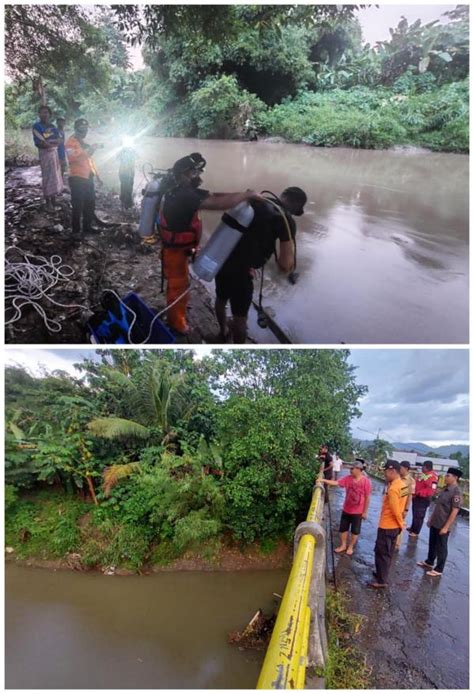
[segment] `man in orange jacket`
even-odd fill
[[[212,193],[199,187],[202,181],[201,176],[207,161],[199,153],[194,153],[176,161],[171,171],[175,182],[162,197],[160,205],[159,224],[163,250],[163,272],[167,282],[167,303],[170,307],[167,312],[167,320],[170,327],[179,334],[186,334],[189,330],[186,319],[186,311],[189,293],[185,293],[189,285],[189,260],[199,246],[202,230],[202,225],[199,212],[201,209],[214,210],[227,210],[244,201],[264,199],[253,191],[234,193]]]
[[[72,214],[72,233],[77,238],[81,237],[81,219],[82,221],[82,234],[92,232],[92,224],[95,214],[95,193],[94,178],[98,176],[92,156],[101,145],[89,145],[85,143],[89,125],[85,118],[78,118],[74,124],[74,134],[69,137],[65,144],[67,158],[69,165],[69,183],[71,192]]]
[[[400,477],[400,464],[394,460],[387,460],[385,467],[385,477],[388,484],[384,494],[375,547],[375,569],[374,574],[375,580],[367,584],[374,589],[383,589],[387,587],[390,566],[395,549],[396,541],[399,534],[403,529],[404,525],[403,511],[405,506],[404,485]]]

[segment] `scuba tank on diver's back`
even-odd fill
[[[193,265],[193,272],[199,278],[205,281],[212,281],[232,252],[252,222],[255,214],[251,205],[245,201],[240,203],[228,212],[224,213],[218,226],[197,258]]]
[[[152,179],[147,184],[144,190],[142,191],[143,195],[140,220],[138,229],[138,233],[143,237],[151,236],[154,231],[156,217],[162,193],[163,174],[154,174]]]

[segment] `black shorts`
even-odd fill
[[[217,298],[226,303],[230,301],[231,310],[233,315],[239,317],[246,317],[252,302],[253,290],[253,280],[247,270],[243,270],[242,272],[225,274],[221,273],[217,274],[215,279],[216,293]]]
[[[359,535],[361,530],[361,526],[362,514],[350,514],[343,511],[341,516],[340,523],[339,532],[348,532],[350,527],[352,535]]]

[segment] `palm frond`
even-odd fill
[[[23,431],[15,422],[11,421],[8,425],[9,428],[11,432],[17,441],[23,440],[25,437],[25,435]]]
[[[142,465],[138,462],[134,462],[130,463],[113,465],[106,467],[103,473],[103,487],[104,495],[108,497],[112,489],[120,480],[128,477],[134,473],[140,471]]]
[[[130,438],[138,438],[145,439],[150,436],[150,432],[148,428],[136,422],[122,418],[112,417],[107,418],[97,418],[88,423],[88,428],[95,436],[109,439]]]

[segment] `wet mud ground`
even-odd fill
[[[143,246],[136,231],[137,212],[126,217],[121,212],[118,196],[101,188],[96,189],[97,200],[96,211],[98,218],[114,226],[87,235],[80,243],[73,243],[70,220],[70,194],[66,191],[58,201],[58,210],[51,214],[44,210],[39,166],[7,167],[5,177],[5,248],[16,247],[32,254],[49,258],[55,254],[61,256],[63,263],[71,266],[75,272],[68,280],[59,282],[47,295],[60,304],[78,304],[86,308],[61,308],[42,298],[40,302],[48,317],[60,321],[61,332],[50,332],[38,312],[31,306],[24,306],[20,320],[6,327],[6,343],[52,343],[77,344],[89,342],[86,323],[94,311],[99,310],[103,289],[114,289],[121,296],[133,290],[154,310],[165,308],[165,295],[161,293],[161,267],[159,246]],[[192,280],[188,314],[190,333],[187,337],[177,337],[177,342],[198,343],[217,341],[218,325],[214,315],[212,300],[207,291],[199,282]],[[7,257],[11,262],[21,262],[24,258],[15,250],[8,250]],[[7,321],[13,314],[7,310],[6,317]]]
[[[419,537],[413,540],[404,532],[400,551],[396,553],[391,570],[389,588],[385,591],[375,591],[365,586],[371,579],[374,566],[374,547],[382,499],[383,483],[372,478],[372,495],[368,520],[363,522],[360,538],[352,558],[335,554],[336,575],[339,586],[345,589],[350,597],[353,611],[366,617],[357,642],[358,648],[367,658],[367,665],[372,669],[371,686],[381,689],[467,689],[469,685],[469,522],[459,517],[449,539],[447,563],[442,578],[429,578],[416,562],[427,558],[429,529],[424,525]],[[330,492],[330,500],[334,547],[339,543],[338,527],[344,494],[342,489],[332,488]],[[332,561],[328,551],[329,572],[332,576]],[[411,522],[411,511],[407,520]]]

